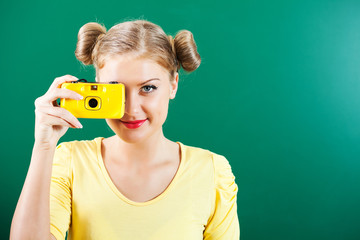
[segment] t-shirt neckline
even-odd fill
[[[180,142],[177,141],[176,143],[179,144],[181,154],[179,166],[175,175],[170,183],[164,191],[154,198],[145,202],[136,202],[129,199],[121,193],[114,183],[113,182],[105,166],[104,161],[102,157],[101,150],[101,142],[104,137],[97,137],[99,138],[95,138],[95,140],[97,147],[97,159],[99,163],[99,165],[104,177],[109,186],[116,195],[121,199],[127,203],[132,205],[139,206],[143,206],[152,204],[160,200],[166,196],[172,189],[177,182],[179,177],[181,174],[183,168],[185,156],[184,157],[185,153],[184,145]]]

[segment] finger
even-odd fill
[[[75,81],[73,80],[78,80],[78,78],[74,76],[70,75],[66,75],[59,77],[55,78],[55,79],[49,88],[49,91],[51,91],[59,87],[62,83],[66,82]]]
[[[67,110],[62,108],[47,106],[42,106],[36,109],[36,110],[46,114],[47,115],[55,116],[64,120],[73,126],[82,128],[82,126],[78,119],[72,114]]]
[[[45,102],[50,103],[52,104],[50,105],[54,105],[56,100],[59,98],[63,98],[70,99],[79,100],[83,99],[82,95],[72,90],[67,89],[57,88],[45,95],[45,99],[44,97]]]
[[[77,127],[71,124],[65,120],[56,116],[48,115],[47,115],[43,117],[44,121],[50,126],[63,126],[73,128],[77,128]]]
[[[50,97],[46,95],[44,95],[42,96],[37,98],[34,103],[36,109],[37,108],[38,108],[45,105],[47,106],[49,105],[49,101]],[[57,99],[53,101],[52,101],[50,105],[58,107],[60,107],[58,103],[57,104]]]

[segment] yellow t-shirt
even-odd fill
[[[237,197],[238,187],[228,161],[225,157],[201,148],[193,147],[177,142],[181,148],[181,161],[177,173],[165,191],[155,198],[146,202],[134,202],[122,195],[110,178],[104,164],[101,153],[101,141],[104,137],[100,137],[90,140],[63,142],[57,146],[53,162],[50,195],[50,215],[51,233],[58,239],[64,239],[68,230],[68,239],[77,240],[106,240],[168,240],[186,240],[215,239],[236,240],[240,239],[240,229],[237,211]]]

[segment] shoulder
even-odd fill
[[[190,160],[192,167],[197,166],[196,169],[200,169],[199,175],[202,171],[206,175],[211,175],[214,186],[217,190],[224,193],[228,199],[232,199],[233,196],[237,194],[238,187],[235,181],[235,176],[233,173],[232,168],[228,160],[225,156],[207,149],[191,146],[183,145],[186,150],[187,160]]]
[[[193,146],[186,145],[181,143],[184,148],[185,154],[186,154],[186,158],[191,159],[196,159],[197,162],[201,162],[201,164],[207,163],[211,163],[213,165],[215,172],[226,169],[231,171],[231,167],[229,162],[225,156],[211,150],[209,150],[205,148]]]
[[[91,147],[89,148],[95,147],[99,144],[101,143],[101,138],[103,137],[98,137],[91,140],[77,140],[62,142],[57,145],[56,149],[65,148],[69,149],[70,148],[84,148]]]
[[[216,164],[225,165],[229,163],[225,156],[224,156],[213,151],[205,148],[194,146],[187,145],[183,143],[179,142],[182,146],[186,152],[188,158],[189,157],[198,157],[207,158],[213,160]]]
[[[53,160],[53,165],[62,165],[68,167],[75,168],[80,165],[86,164],[88,167],[90,162],[96,162],[101,154],[101,137],[98,137],[91,140],[79,140],[67,141],[59,143],[56,148]]]
[[[58,144],[55,151],[55,155],[72,155],[75,153],[83,153],[96,152],[99,147],[101,144],[101,138],[103,137],[98,137],[91,140],[77,140],[62,142]]]
[[[209,164],[212,160],[214,153],[211,151],[207,149],[199,147],[187,145],[182,143],[180,143],[183,151],[182,152],[187,160],[191,160],[196,162],[199,163],[203,163],[208,162]]]

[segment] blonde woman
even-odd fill
[[[80,240],[105,239],[145,240],[180,239],[192,240],[209,239],[221,239],[232,240],[239,239],[240,233],[236,202],[238,188],[228,160],[223,156],[208,150],[171,141],[164,136],[162,127],[167,117],[169,100],[174,99],[178,88],[179,75],[178,71],[181,67],[188,72],[196,71],[201,61],[192,33],[186,30],[179,31],[174,38],[165,34],[161,27],[144,19],[119,23],[108,30],[101,24],[92,22],[84,25],[79,31],[75,56],[85,65],[93,64],[96,71],[96,81],[100,83],[115,81],[124,83],[126,95],[125,114],[121,119],[105,119],[115,135],[108,138],[98,137],[92,140],[57,143],[69,128],[82,128],[81,123],[68,111],[58,106],[56,102],[57,98],[82,99],[80,95],[73,91],[58,88],[62,83],[77,80],[74,76],[66,75],[55,79],[46,93],[35,100],[35,140],[29,170],[13,217],[10,239],[64,239],[68,231],[68,239]]]

